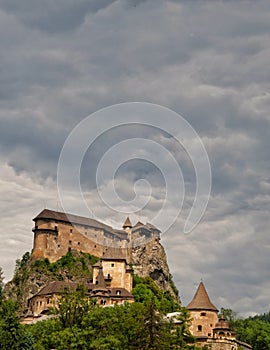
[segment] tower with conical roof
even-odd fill
[[[99,261],[98,271],[97,275],[93,282],[95,283],[95,285],[92,291],[92,296],[96,297],[101,305],[105,305],[107,302],[108,297],[109,299],[109,292],[107,288],[103,272],[102,260]]]
[[[213,338],[213,330],[218,321],[218,309],[214,306],[209,297],[205,287],[202,281],[201,281],[193,298],[191,302],[186,306],[189,311],[191,316],[192,321],[190,329],[191,333],[198,339],[196,340],[203,342],[207,340],[207,338]]]
[[[127,217],[122,227],[123,227],[123,230],[127,232],[128,237],[127,250],[127,256],[129,263],[131,259],[132,239],[132,225],[130,220],[129,217]]]

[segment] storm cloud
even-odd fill
[[[194,170],[187,154],[170,135],[140,126],[118,128],[100,136],[86,154],[82,166],[81,180],[88,204],[97,216],[110,225],[120,227],[125,218],[121,213],[109,211],[96,195],[95,175],[100,157],[117,142],[138,136],[151,139],[168,149],[181,167],[186,184],[186,196],[181,214],[176,222],[162,237],[172,273],[184,305],[190,301],[202,277],[213,302],[218,307],[230,307],[244,316],[269,310],[270,264],[269,256],[270,164],[269,142],[270,120],[270,43],[270,4],[268,0],[250,1],[171,1],[85,0],[38,1],[0,0],[0,160],[1,230],[0,263],[7,279],[11,278],[15,260],[32,247],[32,218],[45,207],[61,210],[57,190],[57,165],[62,146],[73,128],[87,116],[100,109],[118,103],[139,101],[162,105],[182,115],[198,133],[208,153],[212,172],[212,191],[206,212],[200,223],[192,233],[183,235],[183,226],[193,200],[196,188]],[[130,216],[134,223],[138,220],[150,222],[164,197],[166,180],[156,167],[141,158],[124,164],[116,175],[119,193],[122,198],[132,198],[134,182],[144,177],[152,186],[152,197],[146,209]],[[77,202],[71,196],[69,205],[76,210]],[[171,198],[171,207],[177,206],[176,199]],[[163,220],[171,217],[168,211]],[[168,160],[163,159],[165,168]]]

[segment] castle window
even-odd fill
[[[69,244],[72,244],[72,242],[73,241],[69,240]]]
[[[70,233],[74,232],[72,231],[74,230],[70,229]]]
[[[211,335],[211,333],[208,333],[208,337],[212,336]]]
[[[71,252],[71,247],[70,248],[69,246],[68,251]]]
[[[119,291],[118,289],[116,292],[116,295],[120,295],[121,293],[120,289]]]
[[[211,327],[214,325],[210,324],[210,328]]]
[[[96,245],[94,245],[94,248],[96,248]]]
[[[78,245],[80,245],[80,242],[78,242]]]
[[[202,331],[202,325],[198,325],[197,329],[198,331]]]
[[[114,267],[114,263],[111,263],[111,267]]]
[[[205,312],[201,312],[200,316],[201,315],[202,316],[206,316],[206,313]]]
[[[58,244],[58,248],[60,248],[60,244]]]

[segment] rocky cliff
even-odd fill
[[[154,280],[158,287],[165,291],[169,291],[176,301],[180,302],[179,294],[177,289],[174,284],[169,268],[165,251],[162,245],[158,239],[155,239],[141,246],[135,247],[132,250],[132,266],[135,274],[142,277],[150,276]]]

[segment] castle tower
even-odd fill
[[[127,217],[122,227],[123,227],[124,231],[126,231],[128,234],[129,242],[131,242],[131,237],[132,225],[130,220],[129,217]]]
[[[108,291],[104,277],[102,264],[102,260],[101,259],[98,268],[98,273],[95,280],[95,285],[92,291],[92,296],[96,298],[97,298],[98,302],[100,305],[104,305],[108,303],[109,299],[109,291]]]
[[[231,329],[228,322],[225,319],[223,315],[221,315],[221,316],[218,321],[218,322],[215,326],[214,331],[213,329],[214,337],[214,338],[219,339],[235,339],[235,332],[231,330]]]
[[[186,306],[189,311],[192,319],[190,330],[192,334],[196,337],[199,342],[203,342],[207,341],[207,338],[213,338],[213,330],[216,325],[218,321],[218,310],[211,302],[204,285],[202,281],[201,281],[195,294],[191,302]]]

